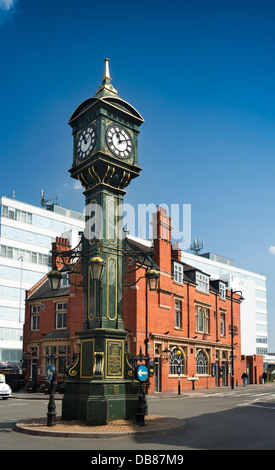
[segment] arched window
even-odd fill
[[[202,375],[207,375],[208,373],[208,360],[206,355],[203,351],[199,351],[196,358],[196,373]]]
[[[177,352],[178,348],[174,348],[171,353],[170,355],[169,368],[169,374],[176,375],[178,375],[180,369],[180,373],[182,376],[185,372],[185,363],[183,353],[180,354],[182,355],[177,355]]]

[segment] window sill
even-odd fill
[[[208,292],[201,290],[197,288],[196,289],[197,293],[198,292],[209,296],[210,294],[208,290]]]
[[[177,378],[180,376],[177,374],[169,374],[168,377],[171,378]],[[180,374],[181,379],[182,378],[186,378],[188,376],[184,374]]]

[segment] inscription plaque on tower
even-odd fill
[[[123,372],[124,342],[121,340],[115,340],[107,339],[106,342],[107,358],[107,362],[106,377],[114,377],[118,378],[119,377],[123,377]]]

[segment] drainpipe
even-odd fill
[[[217,297],[218,297],[216,293],[216,340],[217,342],[219,338],[218,335],[218,312],[217,301]]]
[[[189,296],[189,282],[187,285],[187,311],[188,315],[187,336],[189,339],[190,335],[190,313]]]

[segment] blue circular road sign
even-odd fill
[[[55,373],[55,369],[53,365],[48,365],[46,371],[46,375],[48,380],[51,381],[53,378]]]
[[[140,381],[145,381],[148,377],[148,370],[146,366],[144,365],[140,365],[138,368],[137,372],[137,376]]]

